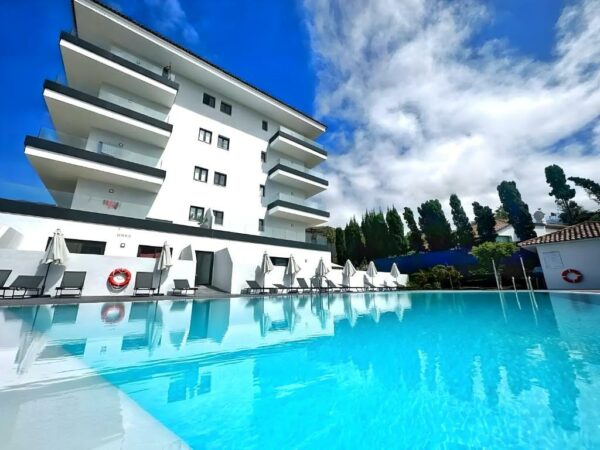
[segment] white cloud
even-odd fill
[[[199,38],[198,32],[189,19],[179,0],[143,0],[144,5],[152,12],[153,21],[154,25],[162,32],[167,33],[179,31],[184,40],[190,43],[196,43]]]
[[[334,149],[328,164],[330,188],[320,199],[332,213],[332,224],[344,223],[352,214],[359,214],[367,208],[390,205],[415,207],[429,198],[438,198],[447,206],[449,194],[456,191],[471,215],[470,203],[476,200],[495,207],[499,203],[496,187],[502,179],[515,180],[531,210],[541,207],[548,212],[555,209],[544,175],[544,167],[553,163],[561,165],[569,176],[599,177],[600,156],[600,0],[583,0],[564,9],[556,26],[555,57],[551,62],[528,59],[499,41],[490,41],[473,48],[471,39],[476,31],[492,18],[492,13],[476,2],[441,2],[433,0],[373,0],[366,2],[359,0],[304,0],[318,75],[317,110],[321,117],[341,119],[350,131],[332,130],[328,139],[329,147]],[[589,126],[592,138],[582,143],[571,143],[557,150],[557,144]],[[576,200],[589,205],[584,192]]]

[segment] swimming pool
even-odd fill
[[[3,449],[24,448],[174,448],[303,448],[600,448],[600,296],[589,294],[506,292],[392,292],[386,293],[244,298],[204,301],[173,301],[0,308],[0,437]]]

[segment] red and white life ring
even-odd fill
[[[565,270],[564,270],[561,275],[564,281],[568,282],[569,283],[578,283],[582,281],[583,277],[582,273],[579,271],[575,269],[570,268]]]
[[[109,274],[108,281],[111,287],[116,288],[122,288],[128,285],[131,280],[132,274],[128,269],[122,268],[115,269]]]
[[[110,324],[114,324],[119,322],[124,319],[125,313],[125,306],[121,303],[107,303],[102,306],[101,312],[101,318],[104,323]]]

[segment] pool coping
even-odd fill
[[[0,299],[0,307],[51,305],[84,304],[89,303],[118,303],[160,301],[201,301],[239,298],[284,298],[290,295],[309,296],[324,295],[328,296],[344,294],[349,295],[353,294],[378,293],[427,293],[431,294],[438,293],[466,294],[470,293],[493,292],[509,294],[516,292],[512,290],[483,289],[473,290],[437,290],[404,289],[400,290],[378,291],[338,292],[304,293],[238,294],[220,292],[214,292],[190,296],[161,295],[147,296],[92,296],[70,297],[36,297]],[[533,293],[562,293],[600,295],[600,290],[534,290]],[[522,289],[516,291],[526,293],[531,291]]]

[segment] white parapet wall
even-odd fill
[[[293,255],[302,269],[298,277],[312,278],[321,257],[329,266],[332,257],[328,251],[311,249],[308,243],[305,248],[296,248],[298,243],[291,242],[289,247],[279,240],[267,240],[263,243],[250,242],[148,230],[16,214],[0,213],[0,225],[13,230],[13,236],[22,235],[20,239],[10,239],[10,245],[0,247],[0,269],[12,269],[8,284],[18,275],[44,275],[46,270],[42,260],[48,240],[56,229],[60,229],[67,239],[106,242],[104,255],[72,254],[64,266],[52,266],[49,271],[46,293],[53,292],[61,279],[64,270],[87,272],[83,295],[131,295],[133,291],[133,279],[128,287],[119,291],[112,290],[106,283],[110,272],[117,268],[127,268],[134,276],[137,271],[154,271],[156,286],[159,276],[156,267],[157,259],[137,257],[139,245],[161,247],[166,241],[172,249],[172,267],[162,273],[161,292],[172,291],[174,279],[183,278],[194,284],[196,270],[195,251],[214,252],[211,286],[226,292],[238,293],[247,286],[246,280],[263,281],[259,271],[263,253],[267,252],[271,257],[288,258]],[[277,266],[273,272],[268,274],[267,283],[286,283],[283,267]]]

